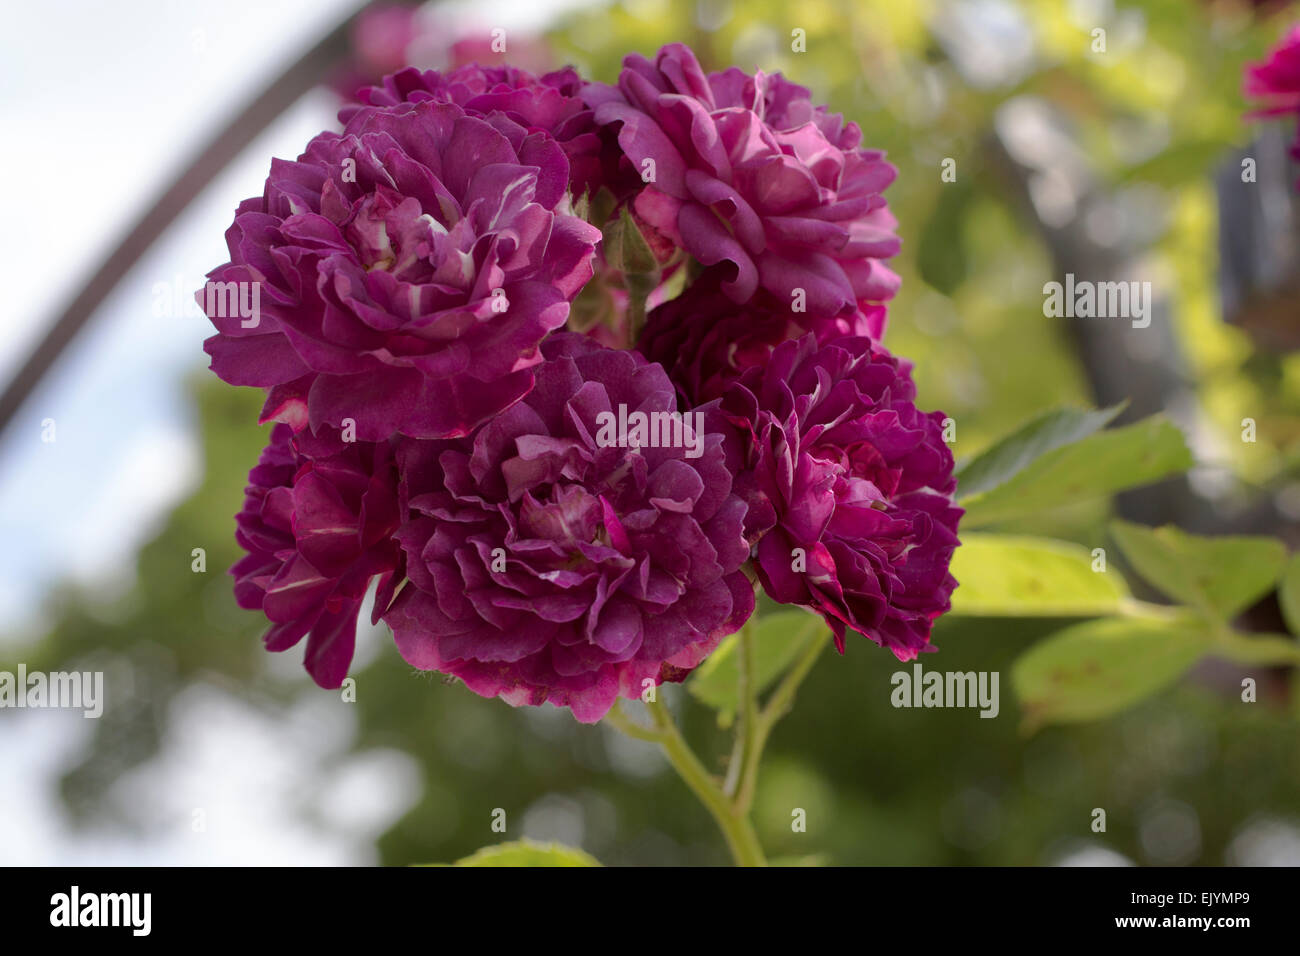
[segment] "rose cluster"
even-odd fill
[[[238,602],[268,617],[267,648],[283,651],[307,637],[305,665],[319,685],[336,688],[348,673],[362,601],[374,590],[373,620],[389,624],[404,660],[516,705],[553,702],[589,723],[653,683],[680,680],[755,611],[755,589],[823,615],[841,647],[853,631],[907,659],[928,648],[932,621],[949,607],[957,526],[952,455],[942,439],[942,414],[919,412],[909,366],[882,347],[886,309],[898,281],[885,262],[899,247],[883,192],[896,174],[880,152],[861,147],[862,133],[778,74],[705,73],[688,47],[673,43],[651,59],[630,55],[615,86],[584,82],[571,68],[540,76],[505,67],[397,72],[341,110],[342,131],[320,133],[295,162],[274,160],[262,196],[242,202],[227,235],[230,261],[209,273],[209,286],[256,295],[200,296],[217,331],[205,344],[214,372],[228,383],[263,388],[271,442],[251,472],[236,537],[248,554],[232,568]]]

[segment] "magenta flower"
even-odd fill
[[[399,578],[400,551],[392,537],[398,518],[396,478],[391,447],[386,443],[344,443],[335,435],[317,438],[306,432],[294,436],[289,425],[277,424],[257,466],[250,472],[244,507],[237,517],[236,541],[249,553],[232,567],[237,603],[243,608],[261,610],[273,624],[264,639],[268,650],[285,651],[308,635],[305,666],[320,687],[340,687],[353,657],[356,624],[361,602],[373,577],[381,576],[374,619],[387,607]]]
[[[274,161],[263,197],[244,201],[226,237],[232,261],[209,274],[213,283],[242,283],[258,292],[243,301],[260,302],[260,315],[206,305],[218,333],[205,343],[214,371],[226,382],[272,389],[264,418],[304,414],[310,427],[353,428],[361,441],[382,441],[397,433],[421,439],[464,435],[523,396],[531,387],[541,338],[564,323],[572,299],[590,277],[598,230],[561,209],[569,170],[562,148],[546,132],[525,130],[506,120],[474,117],[452,103],[425,102],[355,111],[342,134],[321,133],[296,162]]]
[[[860,128],[811,103],[808,91],[776,74],[749,75],[735,68],[706,76],[691,50],[680,43],[661,48],[653,63],[636,54],[627,57],[616,88],[594,83],[583,92],[600,124],[619,124],[618,143],[648,184],[636,198],[637,213],[706,266],[725,264],[724,290],[736,303],[747,303],[760,287],[790,305],[801,292],[809,313],[831,317],[891,298],[899,279],[882,261],[899,251],[894,220],[881,193],[897,175],[881,152],[862,149]]]
[[[943,414],[918,412],[909,366],[866,338],[844,338],[824,346],[810,335],[778,345],[765,365],[751,366],[725,396],[722,407],[744,435],[736,479],[753,488],[748,533],[759,533],[755,566],[764,589],[777,602],[807,606],[823,615],[843,652],[846,629],[861,633],[906,661],[928,648],[932,620],[948,610],[955,581],[948,571],[961,510],[953,504],[953,457],[941,437]]]
[[[1291,114],[1300,119],[1300,25],[1296,25],[1271,52],[1268,60],[1248,66],[1245,72],[1244,91],[1246,96],[1264,101],[1254,116],[1273,116]],[[1292,155],[1300,161],[1300,128],[1291,149]]]
[[[826,618],[841,651],[851,629],[909,660],[928,648],[933,620],[949,608],[958,518],[952,455],[941,437],[943,414],[918,412],[909,366],[878,345],[898,279],[883,262],[899,248],[883,193],[896,174],[880,152],[861,148],[862,133],[777,74],[704,73],[688,48],[672,43],[654,58],[627,57],[617,88],[584,83],[572,68],[537,76],[508,66],[396,72],[340,111],[343,132],[319,134],[295,162],[274,161],[262,196],[242,203],[226,236],[231,260],[213,271],[200,298],[218,332],[204,344],[221,379],[267,390],[261,419],[278,423],[248,485],[236,537],[248,554],[232,567],[238,604],[266,614],[268,649],[285,650],[307,637],[305,666],[322,687],[340,686],[352,659],[360,604],[377,583],[373,619],[387,621],[408,664],[457,677],[476,693],[518,705],[551,702],[589,723],[658,682],[681,680],[755,611],[754,579],[776,602],[807,606]],[[609,239],[573,212],[612,214]]]
[[[673,388],[663,370],[630,351],[609,350],[571,332],[547,338],[534,390],[470,438],[446,441],[402,441],[398,452],[403,522],[399,532],[410,581],[386,616],[403,657],[416,668],[453,674],[479,695],[500,697],[513,705],[551,703],[571,708],[578,721],[595,722],[621,697],[638,697],[647,683],[681,679],[725,636],[737,630],[754,608],[753,588],[740,570],[750,553],[741,531],[746,511],[724,463],[722,424],[712,407],[679,419],[678,445],[645,439],[639,449],[621,445],[608,423],[631,413],[655,413],[666,422],[677,409]]]
[[[359,89],[378,81],[382,77],[403,68],[408,63],[408,52],[422,33],[416,8],[405,4],[377,4],[366,7],[356,18],[350,32],[351,57],[332,74],[326,84],[344,99],[351,100]]]
[[[863,336],[878,340],[882,338],[887,312],[883,306],[872,306],[840,316],[828,317],[790,311],[789,305],[761,289],[747,304],[735,304],[722,290],[723,281],[718,269],[709,269],[679,296],[651,310],[637,348],[652,361],[662,364],[688,405],[702,404],[717,398],[750,367],[768,364],[776,345],[812,332],[821,344],[846,336]]]
[[[1248,65],[1245,74],[1244,92],[1249,97],[1265,100],[1261,111],[1266,115],[1293,113],[1300,114],[1300,25],[1295,25],[1270,53],[1269,58],[1262,62]]]
[[[596,189],[614,177],[619,157],[616,147],[595,123],[593,111],[581,100],[582,80],[571,66],[537,77],[526,71],[509,66],[485,67],[470,63],[445,73],[408,68],[383,79],[381,85],[359,91],[361,104],[382,107],[427,101],[457,104],[471,115],[484,118],[498,126],[504,123],[513,126],[512,138],[540,131],[548,134],[561,145],[569,165],[567,184],[575,197]],[[340,110],[340,119],[346,122],[363,107],[351,106]]]

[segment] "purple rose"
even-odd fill
[[[689,406],[717,399],[747,368],[767,364],[776,345],[812,332],[821,344],[846,336],[864,336],[879,340],[883,334],[887,310],[882,306],[871,306],[842,316],[828,317],[790,311],[790,307],[762,289],[746,304],[736,304],[722,290],[722,278],[717,269],[709,269],[679,296],[651,310],[637,348],[652,361],[663,365]]]
[[[1300,119],[1300,25],[1296,25],[1271,52],[1266,61],[1247,65],[1244,80],[1244,92],[1247,97],[1263,100],[1262,107],[1253,115],[1262,116],[1292,115]],[[1300,162],[1300,131],[1291,148],[1292,155]]]
[[[477,694],[500,697],[513,705],[551,703],[571,708],[578,721],[595,722],[621,697],[639,697],[646,681],[678,680],[753,612],[753,590],[741,569],[750,554],[742,532],[746,508],[725,465],[716,407],[677,417],[677,431],[637,432],[636,412],[670,426],[678,407],[664,370],[631,351],[608,350],[577,334],[561,333],[546,340],[534,390],[470,438],[442,441],[402,440],[398,451],[403,521],[397,535],[406,554],[409,582],[386,615],[404,659],[417,668],[455,675]]]
[[[296,426],[348,428],[362,441],[384,441],[395,433],[424,438],[462,436],[528,393],[543,336],[563,325],[573,298],[591,276],[597,229],[557,208],[567,183],[567,164],[560,146],[545,132],[527,132],[503,117],[480,119],[449,103],[425,102],[357,111],[342,134],[319,134],[296,163],[274,160],[263,197],[244,201],[226,237],[232,261],[209,274],[212,282],[253,289],[254,316],[223,301],[204,303],[218,333],[205,343],[214,371],[228,383],[273,389],[263,420],[293,413]]]
[[[287,424],[276,424],[257,466],[250,472],[244,508],[237,517],[236,541],[249,553],[232,567],[237,603],[243,608],[261,610],[273,624],[264,639],[269,651],[286,651],[308,634],[305,666],[320,687],[340,687],[353,656],[356,624],[361,602],[373,577],[382,575],[375,607],[375,621],[387,606],[399,577],[400,551],[392,537],[398,518],[396,475],[389,443],[344,443],[337,436],[315,437],[305,431],[295,437]]]
[[[619,124],[618,143],[648,184],[635,200],[638,213],[706,266],[725,264],[728,278],[721,287],[736,302],[745,303],[762,287],[789,306],[802,289],[808,312],[833,317],[893,297],[899,279],[882,261],[898,252],[895,222],[881,193],[897,175],[881,152],[862,149],[860,128],[810,101],[809,92],[774,73],[751,76],[735,68],[706,76],[689,48],[676,42],[660,49],[653,63],[636,53],[625,58],[617,88],[593,83],[583,91],[600,124]]]
[[[725,411],[745,436],[736,466],[740,481],[752,488],[749,534],[759,534],[755,565],[763,588],[777,602],[806,606],[824,615],[842,652],[846,630],[855,630],[907,661],[928,648],[932,620],[948,610],[955,581],[948,572],[961,510],[952,503],[954,458],[942,438],[942,413],[923,414],[915,408],[910,366],[867,338],[844,338],[824,346],[810,335],[777,346],[766,365],[750,367],[722,400]]]
[[[469,63],[444,73],[407,68],[383,79],[380,85],[361,90],[357,96],[363,105],[385,107],[428,101],[455,103],[471,115],[514,124],[519,135],[543,130],[560,144],[569,163],[568,186],[575,197],[598,190],[600,186],[618,179],[619,152],[609,136],[596,125],[593,112],[580,97],[584,81],[571,66],[539,76],[511,66],[481,66]],[[342,108],[339,119],[346,123],[364,107],[355,105]]]
[[[387,74],[403,68],[408,61],[408,51],[420,37],[422,31],[416,7],[404,4],[373,3],[362,10],[354,21],[350,31],[350,55],[347,61],[332,72],[327,81],[329,87],[346,100],[352,99],[358,89],[374,83]]]

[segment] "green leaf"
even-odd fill
[[[430,866],[481,867],[598,867],[602,865],[596,859],[583,851],[554,843],[544,844],[525,839],[481,848],[473,854],[451,864],[424,864]]]
[[[1104,497],[1120,490],[1153,482],[1188,469],[1194,461],[1179,430],[1159,415],[1131,425],[1099,432],[1050,450],[1015,472],[1013,476],[985,491],[967,492],[960,502],[967,512],[962,522],[964,528],[974,528],[1060,506]],[[977,489],[987,484],[987,479],[977,484]]]
[[[1106,717],[1149,697],[1178,679],[1213,645],[1206,623],[1192,616],[1182,615],[1168,619],[1123,617],[1107,618],[1072,626],[1032,646],[1012,666],[1012,684],[1019,699],[1029,728],[1043,724],[1082,721]]]
[[[922,280],[938,291],[949,296],[965,281],[969,273],[969,259],[965,239],[965,224],[973,207],[975,192],[971,186],[969,172],[961,180],[942,185],[937,203],[925,223],[919,239],[917,255],[917,265]]]
[[[777,679],[826,626],[820,618],[806,611],[792,610],[761,616],[754,627],[755,678],[759,694]],[[739,633],[726,638],[692,675],[687,684],[689,690],[697,699],[718,711],[719,721],[723,726],[729,725],[736,711],[739,674],[737,652]]]
[[[1287,635],[1265,634],[1243,634],[1227,630],[1216,641],[1210,653],[1214,656],[1245,664],[1268,665],[1300,664],[1300,643]]]
[[[830,865],[830,857],[826,854],[812,854],[802,856],[792,855],[771,858],[768,862],[769,867],[824,867]]]
[[[1279,601],[1285,621],[1292,634],[1300,636],[1300,553],[1291,557],[1282,575],[1279,587]]]
[[[977,616],[1100,616],[1120,613],[1129,594],[1121,574],[1112,568],[1102,572],[1094,571],[1092,553],[1081,545],[1052,539],[972,533],[964,536],[952,559],[951,572],[960,584],[953,594],[951,614]]]
[[[1154,156],[1123,171],[1118,178],[1118,183],[1127,183],[1137,180],[1151,182],[1166,186],[1174,186],[1193,179],[1200,179],[1222,155],[1222,144],[1212,139],[1198,139],[1180,143],[1162,151]]]
[[[1005,483],[1041,456],[1055,449],[1075,442],[1105,427],[1123,409],[1122,404],[1100,410],[1062,408],[1049,412],[1031,421],[984,451],[959,469],[958,497],[962,500],[974,497]]]
[[[601,186],[594,196],[587,194],[583,195],[584,212],[582,218],[599,228],[603,228],[608,221],[617,204],[617,200],[613,193],[605,186]],[[578,214],[576,205],[574,215]]]
[[[1285,547],[1274,538],[1238,536],[1206,537],[1191,535],[1172,527],[1154,529],[1116,520],[1111,526],[1111,531],[1124,555],[1142,577],[1167,596],[1226,621],[1256,601],[1271,589],[1281,573],[1285,559]]]
[[[629,274],[642,275],[656,274],[660,268],[653,252],[626,205],[618,217],[606,225],[603,230],[603,245],[605,257],[612,268]]]

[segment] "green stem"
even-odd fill
[[[754,799],[762,753],[775,725],[791,710],[799,686],[811,671],[831,635],[820,621],[812,620],[795,639],[808,642],[763,707],[759,707],[754,632],[748,623],[738,635],[738,721],[736,741],[726,779],[722,784],[705,767],[682,736],[663,701],[657,699],[647,706],[656,726],[650,728],[637,723],[616,705],[605,718],[613,727],[633,738],[658,744],[674,769],[714,818],[722,832],[737,866],[766,866],[766,860],[749,816]]]
[[[682,779],[709,811],[721,829],[736,864],[740,866],[766,866],[766,860],[753,827],[747,815],[737,813],[717,782],[686,743],[662,700],[657,699],[648,706],[658,731],[659,743],[667,758]]]
[[[616,703],[606,715],[604,720],[624,734],[632,738],[654,743],[662,743],[664,736],[656,730],[640,725],[621,710],[620,704]]]
[[[815,621],[808,625],[815,629],[810,643],[800,654],[769,699],[761,715],[761,724],[764,731],[769,733],[773,726],[791,709],[799,686],[812,669],[831,636],[831,632],[823,626],[820,621]]]
[[[749,757],[741,773],[740,783],[734,794],[734,805],[738,813],[747,814],[752,804],[757,786],[757,777],[763,751],[774,727],[791,710],[798,689],[815,664],[830,637],[830,633],[820,621],[811,621],[800,634],[801,638],[808,633],[807,628],[816,628],[811,639],[771,695],[763,709],[754,714],[753,742],[748,751]]]
[[[1182,616],[1186,613],[1184,609],[1176,606],[1157,604],[1130,597],[1121,599],[1120,606],[1120,613],[1127,617],[1149,618],[1163,620],[1175,620]],[[1207,616],[1212,617],[1213,615],[1207,612]]]
[[[628,293],[628,301],[626,314],[629,348],[635,348],[645,324],[647,299],[656,286],[658,277],[654,274],[639,274],[629,273],[624,277]]]
[[[735,744],[723,788],[727,797],[734,801],[740,789],[747,768],[757,763],[761,747],[759,743],[759,711],[755,651],[754,620],[752,616],[737,636],[738,691],[738,719]]]

